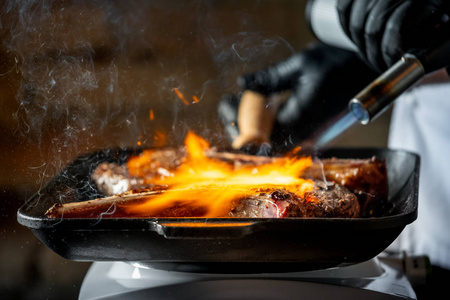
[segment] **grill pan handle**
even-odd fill
[[[163,221],[159,220],[150,222],[150,229],[154,231],[168,239],[212,239],[241,238],[254,232],[254,231],[257,226],[258,222],[239,221],[239,220],[234,221],[226,220],[213,221],[206,219],[198,221],[186,220],[178,220]]]

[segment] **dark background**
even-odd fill
[[[69,162],[80,154],[107,147],[143,145],[148,146],[181,143],[187,130],[192,130],[208,139],[215,145],[228,145],[215,110],[223,93],[237,92],[236,76],[274,63],[301,49],[314,40],[305,23],[303,14],[305,1],[284,0],[258,1],[27,1],[6,1],[1,4],[0,19],[0,190],[1,194],[0,219],[0,293],[3,299],[40,299],[77,298],[81,283],[90,263],[67,261],[46,248],[28,229],[18,224],[16,218],[17,209],[43,186]],[[334,144],[349,146],[385,146],[390,114],[386,114],[369,126],[353,129]],[[173,88],[178,88],[189,102],[186,106],[173,92]],[[194,95],[199,98],[198,104],[191,100]],[[150,120],[150,109],[154,114],[154,120]]]

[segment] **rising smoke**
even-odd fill
[[[242,8],[238,2],[226,5],[210,1],[52,1],[9,0],[2,4],[1,24],[6,34],[3,41],[3,46],[20,74],[21,82],[17,97],[19,108],[15,114],[18,135],[28,140],[41,154],[41,160],[34,165],[51,165],[55,173],[79,154],[107,147],[134,147],[138,143],[144,146],[152,146],[163,140],[171,144],[181,144],[187,130],[192,129],[207,138],[219,141],[227,140],[217,134],[223,132],[215,114],[221,94],[229,92],[237,93],[236,77],[244,72],[254,71],[291,54],[294,50],[283,37],[269,36],[256,25],[251,14],[256,6]],[[181,91],[190,104],[186,106],[174,92],[174,88]],[[150,109],[155,120],[149,120]]]

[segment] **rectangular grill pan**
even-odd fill
[[[110,149],[81,156],[60,173],[45,187],[25,203],[18,211],[18,222],[27,227],[49,248],[66,259],[78,261],[127,261],[158,268],[181,271],[220,272],[245,273],[252,272],[281,272],[319,269],[354,264],[373,258],[393,242],[406,225],[414,221],[417,216],[419,168],[420,158],[415,154],[399,150],[355,148],[338,148],[325,151],[321,157],[354,158],[369,158],[373,156],[386,159],[389,190],[389,208],[382,217],[349,219],[329,218],[244,219],[228,218],[148,218],[86,219],[49,219],[43,214],[55,203],[64,203],[94,199],[102,196],[90,178],[97,165],[104,161],[124,163],[130,155],[140,153],[136,150]]]

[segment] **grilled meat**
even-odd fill
[[[283,189],[275,188],[268,188],[255,190],[253,195],[235,200],[231,203],[229,211],[220,217],[264,218],[306,217],[311,218],[318,217],[353,218],[359,216],[359,204],[355,195],[349,192],[346,188],[336,184],[325,184],[317,180],[312,191],[306,193],[305,197],[301,198],[294,194]],[[47,211],[46,216],[50,218],[109,218],[132,217],[204,217],[208,210],[204,207],[192,206],[178,203],[148,215],[144,212],[140,214],[131,214],[123,207],[136,204],[141,204],[147,201],[151,201],[154,196],[164,192],[165,187],[159,186],[151,189],[132,191],[119,195],[82,202],[63,204],[56,204]]]
[[[358,201],[355,195],[349,192],[346,188],[336,184],[330,184],[328,185],[316,180],[313,190],[306,193],[304,198],[299,198],[294,194],[282,189],[271,190],[265,189],[259,191],[259,194],[252,196],[247,199],[240,199],[229,215],[231,217],[254,218],[265,218],[304,217],[308,218],[323,217],[346,218],[352,218],[359,217],[360,209]]]
[[[337,158],[317,160],[308,168],[303,172],[302,177],[319,180],[320,178],[324,178],[328,181],[334,182],[346,187],[357,196],[361,209],[361,217],[380,216],[386,209],[388,193],[388,189],[387,172],[385,162],[372,157],[371,159],[335,159]]]
[[[360,207],[360,217],[380,216],[385,209],[388,193],[387,174],[385,162],[373,157],[369,159],[316,159],[311,166],[304,170],[301,177],[318,181],[333,182],[345,187],[357,196]],[[92,177],[101,192],[107,196],[123,193],[129,190],[153,188],[152,179],[157,176],[162,177],[171,176],[172,172],[185,160],[186,152],[182,147],[177,149],[173,148],[156,150],[148,150],[132,160],[131,173],[126,165],[120,166],[114,163],[104,163],[99,165]],[[230,152],[220,152],[213,148],[209,148],[204,154],[208,157],[231,164],[236,169],[246,166],[257,166],[271,163],[286,158],[256,156]]]

